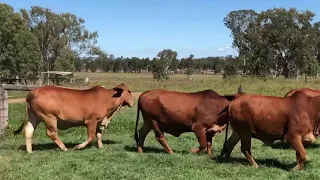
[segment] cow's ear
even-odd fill
[[[224,96],[228,101],[232,101],[235,97],[235,95],[224,95]]]
[[[120,97],[122,93],[124,90],[124,89],[119,87],[115,87],[114,89],[113,87],[114,93],[112,97]]]
[[[118,85],[114,88],[128,89],[128,86],[126,84],[122,83]]]

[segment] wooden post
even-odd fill
[[[5,131],[8,125],[8,95],[7,90],[0,89],[0,135],[4,134]]]

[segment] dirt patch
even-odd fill
[[[15,99],[8,99],[8,103],[20,103],[25,102],[25,98],[19,98]],[[141,94],[143,92],[133,92],[132,95],[134,98],[138,98]]]
[[[25,98],[20,98],[16,99],[8,99],[8,103],[20,103],[25,102]]]

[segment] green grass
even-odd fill
[[[33,154],[27,154],[25,150],[25,144],[23,136],[19,135],[15,139],[12,133],[21,123],[23,117],[24,103],[20,104],[10,104],[10,114],[9,127],[6,135],[0,139],[0,179],[10,180],[11,179],[153,179],[233,179],[316,179],[320,178],[319,170],[320,162],[319,150],[315,146],[307,149],[309,160],[305,170],[300,172],[293,172],[287,169],[292,168],[295,164],[295,152],[290,148],[282,149],[278,147],[264,146],[259,140],[253,140],[252,152],[260,166],[260,169],[255,169],[250,166],[241,152],[239,143],[235,148],[232,154],[232,161],[228,162],[220,162],[216,158],[222,148],[224,133],[217,136],[213,142],[213,159],[209,159],[207,154],[203,153],[199,155],[192,154],[187,151],[190,148],[199,146],[194,133],[186,133],[177,138],[167,134],[166,135],[170,147],[174,149],[174,154],[170,155],[164,152],[163,148],[155,139],[152,130],[146,139],[144,155],[136,153],[135,142],[133,138],[135,119],[135,108],[126,108],[116,115],[110,126],[107,127],[103,137],[104,143],[103,149],[98,149],[95,141],[83,150],[77,151],[70,149],[75,145],[84,141],[87,137],[85,127],[75,128],[63,131],[59,131],[59,136],[69,149],[65,152],[60,151],[57,147],[45,134],[45,130],[43,122],[36,130],[34,136]]]
[[[256,78],[240,77],[236,77],[225,80],[221,76],[215,75],[194,75],[192,80],[188,80],[187,75],[171,75],[169,80],[162,82],[158,82],[152,78],[151,74],[122,73],[120,73],[74,73],[75,77],[89,77],[90,81],[89,86],[98,85],[104,85],[110,88],[122,82],[128,84],[132,91],[138,92],[145,91],[151,89],[160,88],[176,90],[183,91],[197,91],[207,89],[212,89],[222,94],[227,93],[235,93],[239,85],[241,84],[247,93],[256,93],[270,95],[283,96],[285,93],[294,88],[303,87],[320,88],[320,79],[309,78],[307,82],[304,82],[304,78],[294,79],[288,79],[280,78],[276,80],[272,79],[268,79],[265,81],[261,79]]]
[[[320,163],[319,142],[307,149],[309,161],[304,170],[300,172],[289,171],[295,166],[295,152],[292,148],[279,145],[265,146],[258,140],[253,139],[252,148],[253,155],[260,167],[258,170],[251,167],[240,150],[240,142],[231,154],[232,160],[224,163],[216,159],[222,148],[225,131],[213,139],[213,158],[209,159],[206,153],[198,155],[187,152],[190,148],[199,146],[194,133],[186,133],[177,138],[165,133],[170,147],[174,150],[174,154],[170,155],[165,152],[160,144],[155,140],[153,130],[148,135],[145,142],[145,153],[137,154],[133,136],[135,124],[136,108],[124,108],[116,115],[111,123],[106,129],[103,137],[104,143],[103,149],[98,149],[96,141],[83,150],[77,151],[70,149],[75,145],[84,141],[87,137],[86,128],[80,127],[58,132],[59,136],[67,146],[69,150],[65,152],[60,151],[53,141],[45,135],[45,128],[42,122],[36,130],[34,136],[34,154],[26,154],[24,138],[22,134],[14,138],[12,132],[19,127],[24,115],[24,103],[19,104],[9,104],[9,126],[7,132],[0,140],[0,179],[92,179],[150,179],[154,180],[167,179],[245,179],[320,179]],[[319,88],[319,81],[315,79],[310,79],[305,83],[303,79],[293,80],[286,80],[282,79],[265,81],[253,78],[237,78],[225,80],[218,76],[203,75],[195,76],[191,82],[183,75],[175,75],[168,81],[161,83],[154,81],[150,75],[132,74],[126,74],[122,77],[118,74],[96,73],[88,74],[82,73],[75,76],[89,76],[92,85],[96,84],[105,85],[111,87],[124,81],[135,91],[142,91],[155,88],[164,88],[185,91],[194,91],[206,89],[213,89],[222,94],[227,93],[234,93],[239,85],[243,84],[244,92],[282,96],[292,88],[303,87]],[[142,124],[142,118],[140,118],[139,129]]]
[[[245,92],[250,93],[256,93],[270,95],[283,96],[287,92],[292,89],[300,87],[320,88],[320,79],[309,78],[307,82],[304,82],[304,78],[294,79],[288,79],[280,78],[276,80],[270,78],[265,81],[259,78],[237,77],[231,78],[226,80],[222,79],[222,76],[214,75],[194,75],[192,80],[188,80],[187,75],[171,75],[169,80],[163,82],[159,82],[153,79],[151,74],[125,73],[83,73],[85,72],[77,73],[73,73],[76,78],[89,77],[90,81],[88,86],[91,87],[95,85],[103,85],[110,89],[122,82],[128,84],[133,92],[142,92],[151,89],[160,88],[183,91],[198,91],[206,89],[212,89],[222,94],[229,93],[235,93],[240,83],[243,87]],[[26,91],[9,91],[9,96],[13,96],[10,98],[22,98],[26,96]]]
[[[8,93],[9,99],[24,98],[26,97],[27,91],[23,91],[9,90]]]

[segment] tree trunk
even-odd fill
[[[289,78],[289,70],[286,64],[285,66],[284,64],[283,69],[283,73],[286,79]]]
[[[307,74],[305,74],[305,82],[307,82]]]

